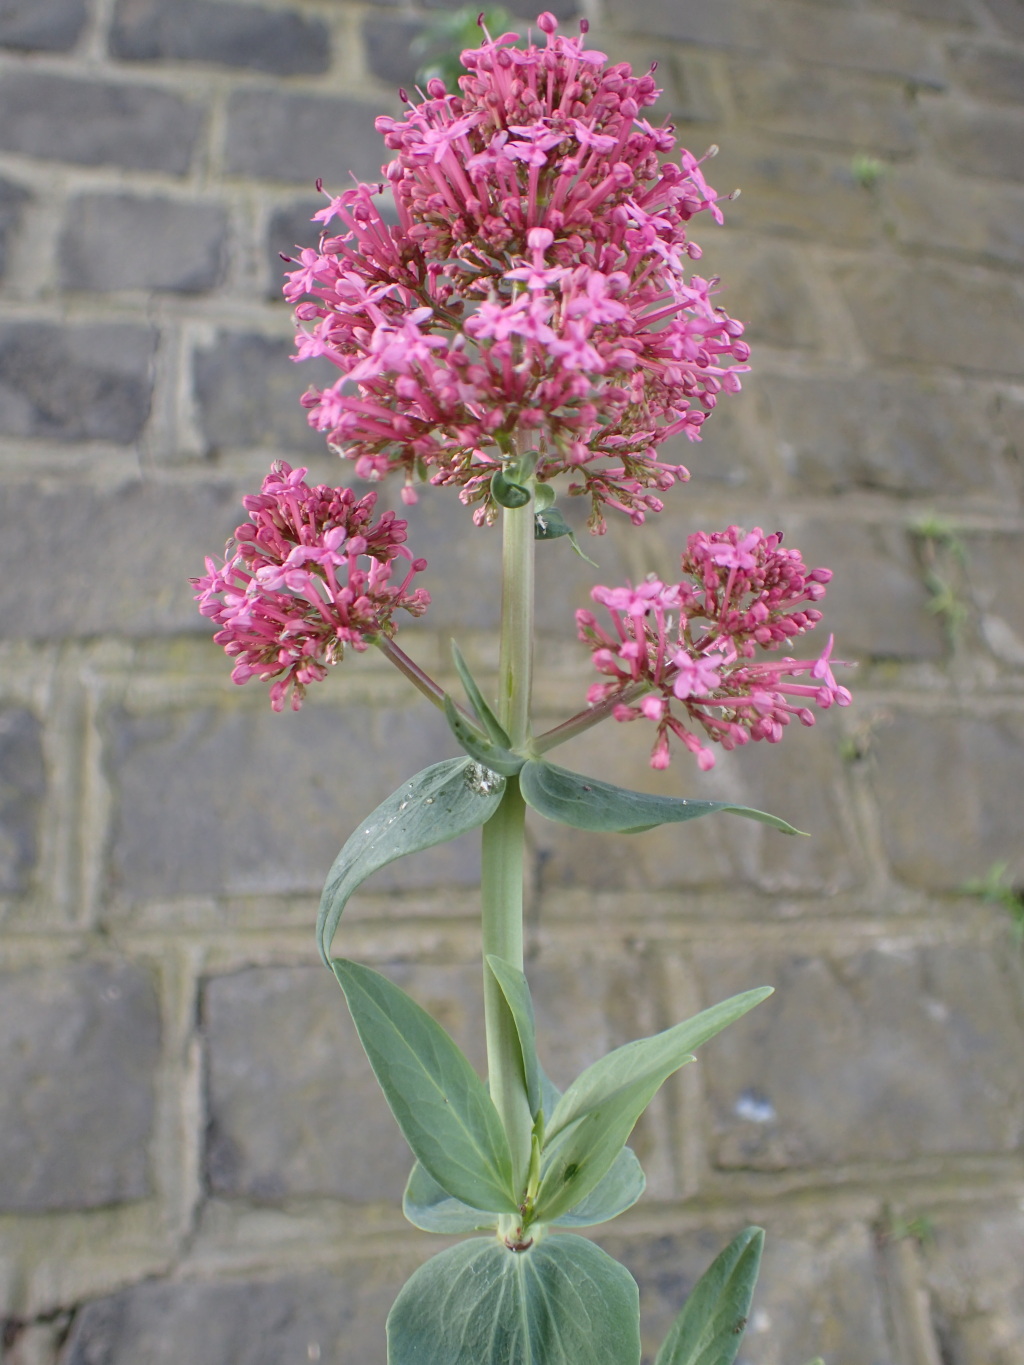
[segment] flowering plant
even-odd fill
[[[793,717],[810,726],[818,709],[850,701],[831,671],[832,639],[816,659],[794,659],[780,650],[818,625],[829,575],[759,528],[692,535],[681,555],[678,580],[596,587],[576,626],[599,674],[580,712],[542,735],[532,733],[531,702],[535,546],[572,535],[557,494],[589,499],[591,531],[602,533],[608,508],[640,525],[687,472],[658,453],[679,432],[696,441],[721,394],[736,393],[749,356],[740,325],[713,302],[716,282],[686,272],[701,255],[687,228],[697,214],[723,215],[698,160],[640,114],[658,95],[653,77],[607,61],[541,14],[545,44],[518,48],[508,33],[465,53],[458,95],[435,78],[402,119],[377,120],[393,158],[384,170],[399,221],[382,217],[383,186],[355,185],[327,202],[319,247],[302,249],[285,289],[300,322],[297,358],[324,356],[340,371],[335,383],[304,396],[309,420],[363,480],[401,475],[403,502],[414,505],[420,483],[455,487],[479,526],[503,523],[503,587],[497,701],[493,707],[454,648],[466,704],[458,704],[395,643],[396,616],[425,612],[430,596],[412,582],[427,566],[406,548],[407,523],[388,511],[375,520],[376,494],[307,484],[305,470],[275,464],[224,559],[195,581],[200,610],[217,624],[236,682],[269,681],[273,708],[300,707],[307,688],[352,651],[375,645],[445,713],[462,753],[417,773],[361,823],[330,868],[316,925],[320,953],[339,981],[370,1062],[416,1160],[403,1199],[406,1218],[427,1232],[478,1234],[426,1262],[398,1295],[387,1324],[390,1365],[638,1365],[638,1289],[626,1269],[572,1230],[612,1219],[641,1197],[645,1177],[627,1139],[652,1097],[698,1046],[771,993],[756,988],[601,1058],[559,1094],[538,1062],[531,995],[523,969],[523,838],[525,809],[582,830],[629,833],[725,811],[796,833],[783,819],[745,807],[632,792],[551,764],[548,751],[606,719],[653,724],[652,768],[667,767],[674,739],[710,769],[715,750],[782,738]],[[486,1085],[442,1027],[385,976],[330,952],[346,902],[366,877],[390,861],[479,827],[483,834],[481,910],[488,1079]],[[750,1227],[723,1251],[689,1297],[658,1356],[658,1365],[729,1364],[737,1355],[764,1235]]]

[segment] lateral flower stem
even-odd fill
[[[372,641],[391,663],[429,700],[439,709],[444,710],[445,690],[391,639],[383,635],[377,635]],[[456,708],[472,723],[476,723],[473,715],[452,698]]]
[[[534,738],[530,745],[531,753],[538,756],[588,730],[611,716],[618,705],[630,705],[652,690],[652,684],[645,681],[639,681],[576,714],[565,721]]]

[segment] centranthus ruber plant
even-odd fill
[[[735,527],[691,536],[665,578],[593,589],[596,611],[580,609],[576,625],[598,673],[580,712],[540,735],[530,725],[535,555],[556,556],[570,531],[557,497],[584,496],[597,534],[610,508],[639,527],[687,472],[658,453],[679,432],[695,441],[721,395],[737,393],[749,354],[740,326],[714,302],[716,283],[691,272],[701,253],[688,231],[697,215],[723,216],[698,160],[642,115],[658,95],[652,72],[639,76],[575,39],[558,36],[552,15],[539,15],[540,45],[505,34],[465,53],[458,94],[434,79],[402,118],[377,120],[391,157],[379,186],[359,184],[327,199],[319,245],[302,249],[285,289],[300,322],[297,359],[321,355],[338,369],[337,381],[304,397],[309,420],[364,481],[397,475],[410,508],[422,483],[453,487],[480,527],[502,521],[501,635],[496,697],[488,700],[454,647],[465,698],[456,702],[394,642],[399,619],[428,610],[429,594],[416,583],[427,564],[406,549],[407,522],[376,510],[376,494],[310,484],[306,470],[275,463],[227,550],[195,583],[201,611],[215,622],[236,682],[267,681],[274,709],[300,708],[306,691],[351,652],[377,646],[446,716],[461,753],[418,772],[361,823],[329,870],[316,928],[320,953],[339,981],[372,1067],[415,1158],[402,1205],[411,1224],[436,1234],[474,1234],[426,1262],[399,1294],[387,1322],[390,1365],[639,1365],[638,1288],[627,1271],[575,1230],[612,1219],[642,1196],[645,1177],[627,1139],[656,1092],[699,1046],[771,993],[755,988],[594,1062],[560,1094],[538,1061],[530,990],[523,969],[524,811],[588,831],[632,833],[725,811],[796,833],[783,819],[738,805],[633,792],[552,764],[547,753],[606,719],[653,726],[652,768],[666,768],[675,746],[709,769],[716,749],[783,739],[787,726],[850,698],[832,675],[831,643],[810,658],[788,654],[819,622],[830,571],[808,567],[780,535]],[[331,952],[345,904],[361,882],[386,863],[478,828],[482,831],[481,931],[488,1081],[483,1081],[442,1027],[385,976]],[[749,1227],[720,1254],[691,1294],[657,1356],[657,1365],[730,1365],[738,1352],[764,1236]],[[398,222],[381,215],[387,184]]]

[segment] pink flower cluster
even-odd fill
[[[756,661],[757,649],[770,651],[817,625],[822,612],[810,605],[824,597],[831,570],[806,568],[798,551],[781,548],[781,533],[765,536],[759,527],[747,534],[734,525],[722,533],[691,535],[681,561],[683,581],[667,585],[652,576],[636,587],[595,587],[591,596],[609,611],[613,629],[605,630],[591,611],[577,611],[579,638],[591,647],[597,669],[611,680],[591,686],[587,701],[594,706],[638,685],[649,690],[634,705],[621,700],[612,712],[618,721],[646,718],[658,725],[650,763],[657,770],[669,765],[669,733],[673,734],[695,755],[702,770],[713,767],[715,756],[673,711],[678,708],[710,738],[728,751],[751,740],[778,742],[794,715],[806,726],[815,722],[810,702],[823,709],[850,704],[850,692],[836,683],[831,670],[832,637],[817,660],[779,659]]]
[[[394,634],[393,612],[399,607],[420,616],[431,600],[425,590],[408,588],[414,575],[426,568],[426,560],[412,558],[404,546],[407,524],[389,511],[371,524],[377,494],[372,492],[359,499],[350,488],[310,487],[303,481],[307,471],[277,461],[263,483],[261,494],[242,498],[251,520],[236,529],[232,553],[222,565],[208,558],[206,576],[192,580],[200,610],[221,628],[214,638],[236,662],[231,677],[240,685],[254,677],[276,679],[270,691],[273,710],[281,711],[290,689],[292,710],[300,709],[307,684],[325,678],[327,667],[341,660],[346,644],[361,652],[377,636]],[[398,586],[389,583],[395,559],[409,560],[408,571]]]
[[[592,530],[603,530],[605,505],[625,511],[637,523],[663,506],[658,494],[688,475],[683,467],[659,460],[657,446],[678,432],[699,440],[701,425],[723,391],[736,392],[749,355],[742,327],[713,302],[716,281],[686,274],[685,266],[701,252],[687,236],[688,221],[703,210],[723,216],[695,158],[682,149],[678,161],[661,160],[676,147],[671,126],[655,127],[639,115],[658,95],[652,73],[634,77],[628,64],[606,65],[605,55],[557,34],[553,15],[538,17],[547,45],[517,48],[511,32],[461,54],[467,71],[454,95],[437,79],[403,119],[379,118],[376,123],[395,158],[383,169],[397,205],[399,224],[389,228],[377,203],[384,186],[357,185],[333,198],[315,219],[340,222],[340,232],[303,251],[285,289],[300,322],[297,359],[324,356],[341,371],[336,383],[304,396],[310,422],[369,479],[402,470],[410,503],[418,481],[457,485],[466,503],[479,503],[477,521],[494,519],[490,476],[514,455],[533,448],[541,482],[570,473],[570,491],[592,498]]]

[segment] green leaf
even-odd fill
[[[520,775],[522,793],[528,804],[547,818],[577,828],[599,832],[639,833],[665,823],[683,822],[716,812],[732,813],[767,824],[787,834],[801,833],[780,818],[748,807],[722,802],[687,800],[632,791],[567,770],[542,760],[527,761]]]
[[[623,1147],[604,1176],[587,1196],[564,1213],[551,1220],[555,1226],[568,1227],[591,1226],[611,1220],[635,1204],[644,1192],[647,1183],[640,1162],[630,1147]]]
[[[501,1121],[485,1086],[459,1048],[440,1025],[401,989],[372,969],[344,959],[335,959],[331,964],[345,995],[362,1043],[390,1107],[415,1156],[442,1189],[472,1207],[490,1212],[517,1212],[517,1202],[512,1185],[511,1155]]]
[[[450,727],[456,739],[466,752],[479,763],[494,772],[509,776],[519,772],[525,760],[502,745],[496,744],[468,721],[456,708],[451,698],[445,694],[444,701],[444,711]]]
[[[542,507],[535,513],[534,528],[534,539],[539,540],[551,540],[563,537],[568,537],[575,553],[595,568],[599,566],[581,550],[576,535],[560,510],[550,504]]]
[[[409,1222],[424,1231],[442,1234],[473,1232],[497,1228],[497,1219],[495,1215],[471,1207],[447,1193],[430,1175],[418,1160],[412,1168],[403,1196],[403,1213]]]
[[[491,495],[501,506],[509,508],[521,508],[530,502],[531,496],[529,489],[507,479],[501,471],[497,471],[492,477],[490,487]]]
[[[655,1365],[732,1365],[739,1351],[757,1278],[764,1241],[764,1231],[757,1227],[745,1228],[714,1261],[695,1286],[665,1340],[656,1358]]]
[[[387,1320],[388,1365],[640,1365],[638,1290],[629,1272],[591,1242],[568,1233],[540,1241],[524,1252],[512,1252],[494,1238],[472,1239],[440,1253],[417,1270],[398,1295]]]
[[[329,966],[330,947],[347,900],[372,873],[404,855],[443,843],[484,824],[498,807],[504,791],[504,778],[484,769],[470,758],[457,758],[434,764],[412,777],[373,811],[344,845],[331,867],[322,895],[317,919],[316,934],[322,960]]]
[[[490,740],[495,744],[508,748],[511,743],[509,736],[500,724],[483,696],[479,687],[472,675],[457,644],[453,640],[452,645],[453,659],[468,698],[474,709]]]
[[[674,1059],[674,1064],[661,1074],[647,1075],[609,1094],[566,1127],[564,1125],[545,1141],[541,1162],[541,1180],[535,1203],[535,1219],[541,1223],[554,1222],[578,1205],[599,1186],[616,1161],[636,1123],[668,1075],[693,1057],[683,1056]]]
[[[651,1081],[656,1091],[669,1075],[690,1059],[690,1053],[773,993],[772,988],[764,987],[736,995],[663,1032],[621,1046],[588,1067],[566,1090],[551,1115],[546,1138],[549,1143],[561,1132],[615,1095]]]
[[[514,1020],[519,1040],[531,1115],[535,1117],[542,1109],[542,1084],[536,1049],[534,1010],[528,984],[524,974],[499,957],[487,954],[486,961],[504,996]]]
[[[550,483],[540,483],[535,486],[534,493],[535,506],[539,512],[543,512],[552,507],[556,499],[556,492],[554,486]]]

